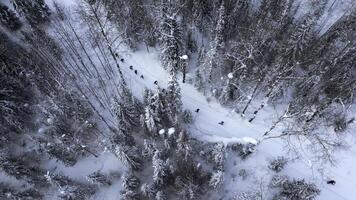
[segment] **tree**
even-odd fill
[[[156,193],[155,200],[167,200],[168,199],[166,195],[165,195],[163,191],[159,191]]]
[[[21,16],[24,16],[31,26],[37,26],[49,22],[49,18],[51,14],[49,7],[47,5],[44,0],[38,0],[34,1],[30,0],[13,0],[12,2],[14,7],[18,12]]]
[[[224,86],[222,91],[219,97],[219,99],[220,103],[225,104],[225,105],[234,100],[235,100],[238,95],[237,92],[237,88],[235,84],[234,83],[234,78],[232,73],[229,73],[227,79],[225,86]]]
[[[134,104],[136,101],[135,99],[134,102],[130,101],[125,101],[120,102],[116,99],[115,98],[112,107],[118,122],[118,127],[123,131],[128,132],[132,131],[135,127],[137,127],[139,123],[139,119],[141,106],[136,107]],[[124,93],[123,96],[127,97]]]
[[[129,172],[130,173],[126,173],[123,178],[122,184],[124,189],[129,190],[134,190],[138,188],[140,184],[140,182],[138,178],[133,174]]]
[[[155,184],[159,185],[163,185],[165,182],[165,180],[168,175],[168,167],[165,160],[162,159],[162,155],[161,151],[157,150],[156,150],[153,156],[152,161],[152,166],[154,170],[153,175],[153,180]]]
[[[134,170],[137,170],[141,168],[142,164],[142,163],[139,151],[135,146],[131,147],[132,146],[122,145],[115,145],[113,151],[114,153],[122,163],[128,167],[129,167]]]
[[[0,184],[0,198],[3,199],[22,199],[31,200],[42,199],[44,195],[41,193],[36,189],[31,187],[32,188],[22,189],[9,187],[8,185],[1,183]]]
[[[0,23],[5,27],[12,31],[15,31],[21,28],[22,24],[21,22],[14,12],[7,7],[7,6],[0,3]]]
[[[150,107],[151,106],[147,106],[145,109],[145,114],[144,119],[145,125],[148,131],[154,135],[156,134],[160,126],[159,124],[160,122],[159,118],[157,118],[157,117],[153,111]]]
[[[217,169],[222,170],[224,169],[225,155],[226,148],[224,144],[220,142],[221,143],[215,143],[212,148],[210,153],[211,159],[214,163],[215,164]]]
[[[199,69],[198,67],[195,72],[195,76],[194,85],[198,91],[202,91],[204,89],[204,85],[203,78]]]
[[[281,197],[284,197],[291,200],[312,200],[316,198],[319,195],[320,191],[316,186],[317,185],[306,183],[305,180],[296,180],[290,181],[288,180],[282,184],[282,186],[281,190],[279,194]]]
[[[175,119],[181,113],[182,109],[181,92],[180,88],[176,75],[174,75],[169,78],[169,79],[166,98],[168,102],[169,111],[170,113],[171,119]]]
[[[226,21],[225,5],[224,1],[221,1],[221,4],[218,13],[218,18],[214,34],[214,39],[212,42],[211,50],[208,52],[207,57],[205,63],[205,67],[207,71],[208,79],[210,82],[218,80],[221,76],[221,71],[223,64],[225,49],[225,42],[224,33]]]
[[[181,42],[182,36],[179,23],[178,24],[177,18],[180,10],[177,4],[171,0],[166,1],[162,1],[161,9],[160,13],[161,15],[160,24],[160,28],[162,52],[162,62],[164,67],[169,71],[171,75],[178,74],[179,69],[179,63],[181,51]]]
[[[224,172],[219,170],[215,172],[214,172],[209,182],[209,185],[215,189],[219,188],[223,184],[224,178],[223,179],[224,175]]]
[[[62,199],[87,199],[92,197],[95,193],[97,189],[95,186],[88,184],[81,183],[73,180],[66,176],[59,174],[55,174],[48,171],[47,172],[44,176],[47,180],[50,183],[54,186],[59,190],[59,193],[58,197]]]

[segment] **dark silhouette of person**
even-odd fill
[[[329,180],[328,179],[327,184],[335,185],[336,183],[336,181],[334,180]]]

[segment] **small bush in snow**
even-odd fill
[[[184,110],[182,116],[182,118],[183,122],[189,124],[187,123],[192,123],[193,119],[191,111],[187,110]]]
[[[269,169],[270,169],[278,173],[278,172],[282,171],[283,167],[284,168],[288,161],[285,157],[278,157],[270,161],[269,166],[268,165]]]
[[[288,177],[283,175],[276,175],[272,177],[270,185],[273,187],[280,187],[285,183],[288,181]]]
[[[240,143],[233,143],[235,144],[231,144],[230,146],[233,151],[237,152],[242,159],[246,159],[248,156],[254,152],[255,152],[255,149],[256,145],[251,143],[244,144]]]

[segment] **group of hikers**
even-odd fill
[[[336,181],[334,180],[329,180],[328,179],[327,184],[334,185],[336,184]],[[131,71],[132,69],[137,76],[138,74],[138,70],[134,69],[132,65],[130,65],[129,68]],[[200,108],[197,108],[195,111],[195,113],[199,113],[200,112]],[[221,121],[217,123],[220,125],[224,125],[224,121]],[[158,81],[156,79],[154,82],[155,85],[158,85]],[[120,61],[123,62],[125,61],[124,58],[121,58]],[[141,77],[139,78],[144,79],[144,76],[142,75],[139,76]]]

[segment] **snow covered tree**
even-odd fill
[[[215,189],[216,189],[222,186],[224,179],[224,172],[219,170],[215,172],[214,172],[209,182],[209,185]]]
[[[178,82],[177,79],[176,75],[174,75],[169,78],[169,79],[166,98],[168,103],[171,120],[172,123],[174,119],[181,113],[182,109],[182,104],[180,87]]]
[[[154,112],[149,105],[145,109],[145,114],[144,118],[145,126],[150,133],[154,135],[156,134],[160,126],[160,121],[158,117],[154,115],[156,114]]]
[[[191,200],[197,199],[199,196],[199,185],[195,184],[192,180],[183,180],[183,178],[181,177],[177,177],[175,181],[176,188],[177,186],[179,190],[178,193],[179,195],[182,199]]]
[[[61,199],[86,199],[90,198],[94,195],[97,190],[98,189],[94,186],[89,184],[85,184],[80,182],[75,181],[66,176],[59,174],[54,174],[48,171],[47,172],[44,176],[47,180],[50,183],[58,189],[59,191],[58,197]]]
[[[178,4],[172,0],[166,0],[161,1],[160,10],[161,17],[160,22],[160,27],[162,55],[162,62],[164,67],[169,71],[171,75],[176,74],[180,71],[179,65],[181,53],[181,43],[182,35],[179,23],[177,19],[180,10]]]
[[[123,164],[130,168],[134,170],[136,170],[140,169],[142,165],[142,162],[139,151],[134,145],[133,147],[124,145],[115,145],[113,151],[114,153]]]
[[[146,8],[145,2],[141,0],[134,1],[124,0],[105,0],[103,2],[108,12],[108,19],[116,25],[118,29],[123,30],[122,36],[124,39],[125,43],[129,45],[133,49],[137,49],[140,43],[143,42],[149,46],[155,46],[157,39],[157,34],[153,22],[153,20],[149,12]]]
[[[138,178],[131,173],[126,173],[123,177],[123,179],[122,184],[124,189],[130,190],[134,190],[138,188],[140,184],[140,182]]]
[[[23,15],[29,23],[33,26],[36,26],[49,22],[49,18],[51,14],[50,11],[49,7],[47,5],[44,0],[38,0],[34,1],[30,0],[13,0],[12,2],[14,7],[22,17]]]
[[[225,42],[224,33],[226,21],[225,5],[225,1],[221,1],[221,4],[219,9],[219,13],[215,30],[214,35],[214,39],[211,44],[211,49],[207,54],[207,56],[205,62],[204,67],[207,72],[208,80],[211,81],[209,82],[218,80],[221,76],[222,71],[221,70],[223,65],[225,49]]]
[[[141,199],[141,196],[138,190],[139,190],[140,180],[131,172],[127,172],[123,177],[122,183],[123,189],[121,192],[121,198],[125,200],[137,200]]]
[[[151,158],[154,154],[156,150],[156,148],[154,144],[150,142],[146,139],[144,141],[144,148],[142,152],[142,153],[144,157],[148,157]]]
[[[7,6],[1,3],[0,4],[0,23],[5,27],[12,31],[15,31],[21,28],[22,24],[20,20],[16,15],[14,12],[15,11],[10,10]]]
[[[154,199],[154,197],[156,193],[154,186],[147,183],[143,183],[140,188],[140,190],[144,197],[148,198],[149,199]]]
[[[178,137],[176,140],[177,152],[182,154],[181,155],[186,159],[190,156],[191,156],[192,152],[192,147],[190,145],[189,140],[189,136],[188,136],[186,131],[185,130],[181,130]]]
[[[140,108],[137,108],[134,104],[134,102],[119,102],[119,100],[115,99],[112,105],[112,106],[115,116],[118,122],[118,128],[123,131],[126,132],[130,132],[136,127],[139,125]]]
[[[224,86],[219,98],[220,103],[225,104],[225,105],[232,101],[234,101],[238,95],[237,92],[237,88],[235,84],[234,83],[233,73],[229,73],[226,81],[225,86]]]
[[[288,199],[295,200],[314,200],[319,195],[320,191],[316,186],[315,184],[306,183],[305,180],[297,180],[289,181],[289,180],[282,184],[281,192],[280,190],[279,196],[281,197],[276,196],[276,198],[284,197]]]
[[[168,199],[166,195],[165,195],[163,191],[159,191],[156,193],[155,200],[167,200]]]
[[[314,31],[317,22],[320,18],[326,6],[327,1],[323,0],[324,1],[312,2],[313,8],[314,6],[313,12],[309,13],[302,17],[301,22],[297,26],[293,32],[289,41],[288,42],[287,52],[286,53],[287,59],[291,59],[294,62],[305,62],[303,58],[306,52],[307,48],[311,45],[313,40],[317,37],[316,33]]]
[[[170,105],[167,98],[167,94],[166,92],[162,92],[159,87],[158,87],[153,95],[151,96],[149,101],[150,103],[145,109],[145,119],[146,125],[148,129],[150,132],[155,134],[160,129],[164,126],[170,126],[173,120],[171,116],[172,116],[170,109]]]
[[[11,187],[6,184],[0,183],[0,198],[3,199],[8,199],[12,200],[23,199],[30,200],[43,199],[43,195],[44,196],[38,189],[32,188],[28,188],[24,189],[16,188]]]
[[[224,165],[225,159],[226,148],[224,144],[220,142],[221,143],[216,143],[213,145],[211,150],[209,154],[211,161],[215,164],[217,169],[222,170],[224,169]]]
[[[152,165],[154,170],[153,175],[153,181],[158,185],[163,185],[165,182],[166,177],[169,175],[168,172],[168,167],[165,160],[162,158],[162,154],[161,151],[157,150],[156,150],[153,156],[152,161]]]
[[[93,184],[96,184],[100,186],[108,186],[112,185],[112,182],[111,177],[107,176],[109,175],[103,174],[103,173],[99,171],[96,171],[92,173],[87,176],[87,180]],[[116,178],[118,177],[112,176]]]
[[[0,167],[7,175],[12,176],[17,179],[19,180],[23,180],[38,187],[42,187],[46,186],[46,180],[44,176],[45,172],[39,165],[40,164],[40,160],[39,155],[33,152],[29,152],[22,155],[1,155],[0,160]]]
[[[204,85],[203,78],[199,69],[198,67],[195,72],[194,86],[195,86],[198,91],[202,91],[204,89]]]
[[[184,110],[182,114],[182,118],[183,122],[188,124],[193,122],[193,117],[191,111],[186,109],[187,110]]]

